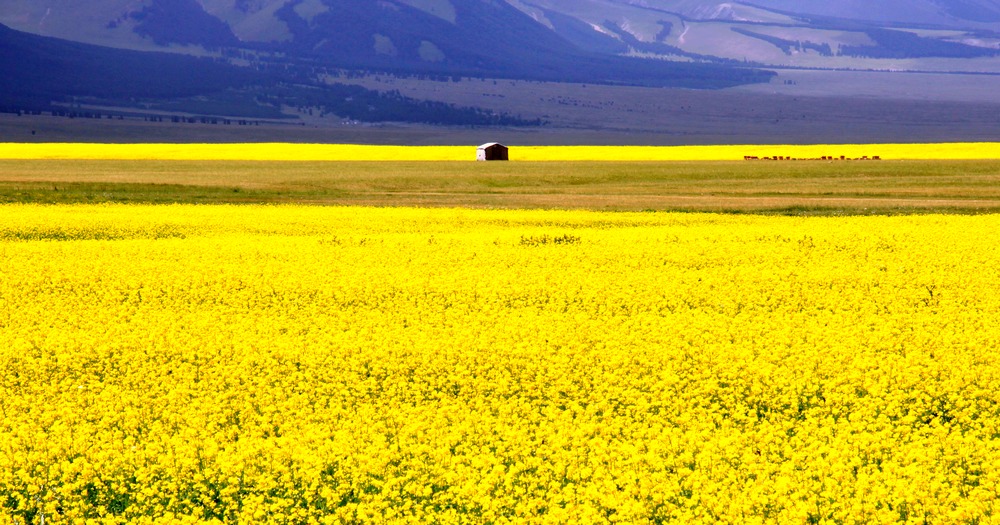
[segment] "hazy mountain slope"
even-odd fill
[[[114,49],[72,42],[15,31],[0,24],[0,92],[8,104],[11,99],[58,100],[73,96],[107,98],[172,98],[208,94],[263,81],[263,77],[255,72],[222,64],[208,59],[165,53],[153,53]]]
[[[591,26],[570,16],[552,15],[563,27],[569,27],[574,33],[567,38],[509,3],[499,0],[239,0],[89,0],[75,3],[68,0],[9,0],[0,7],[0,22],[14,20],[16,28],[32,31],[52,25],[60,30],[50,32],[62,38],[111,44],[120,36],[123,47],[135,48],[137,36],[145,49],[167,49],[188,52],[193,44],[211,51],[222,48],[242,48],[285,56],[283,60],[330,67],[414,73],[605,83],[619,83],[700,88],[719,88],[769,79],[769,74],[714,65],[641,60],[619,57],[630,50],[619,34],[594,32]],[[81,21],[80,29],[64,22],[69,18]]]
[[[969,29],[990,27],[1000,31],[1000,6],[995,0],[882,0],[875,2],[868,0],[757,0],[735,1],[711,0],[510,0],[527,12],[536,7],[574,13],[585,18],[617,16],[629,10],[645,10],[650,18],[656,12],[676,14],[694,20],[723,20],[771,23],[794,23],[796,18],[808,18],[812,16],[830,17],[851,20],[887,23],[930,25],[944,28]]]
[[[128,14],[131,10],[143,8],[143,3],[131,0],[4,0],[0,2],[0,23],[16,30],[81,42],[124,48],[152,48],[157,47],[152,41],[134,33],[132,24],[122,24],[128,21]]]
[[[758,0],[725,3],[717,0],[44,0],[6,0],[0,3],[0,21],[22,30],[115,47],[197,53],[243,48],[266,58],[268,68],[325,67],[386,71],[400,73],[716,88],[769,79],[758,72],[722,67],[745,63],[804,68],[1000,72],[1000,6],[991,0],[888,0],[884,1]]]
[[[153,50],[172,45],[176,52],[178,46],[220,47],[238,44],[238,39],[227,22],[206,11],[199,0],[5,0],[0,3],[0,22],[16,30],[81,42],[123,48]]]
[[[541,124],[540,120],[525,120],[502,113],[469,107],[457,107],[446,103],[417,100],[394,93],[379,93],[359,86],[339,85],[304,85],[285,77],[262,74],[248,68],[239,68],[209,59],[174,54],[114,49],[18,32],[0,24],[0,111],[75,111],[76,104],[121,108],[128,113],[159,112],[257,118],[290,118],[282,110],[287,106],[302,107],[352,120],[414,122],[435,124],[533,126]]]
[[[316,62],[344,67],[418,73],[426,72],[456,75],[581,82],[634,84],[702,88],[718,88],[767,79],[767,74],[707,64],[689,64],[618,57],[614,50],[598,53],[586,46],[579,46],[507,3],[493,0],[467,0],[455,3],[408,0],[383,0],[373,4],[356,0],[320,0],[324,9],[301,10],[306,0],[294,0],[275,13],[291,30],[294,38],[282,44],[281,50],[298,57],[307,57]]]
[[[278,13],[280,19],[291,28],[294,38],[288,47],[296,52],[327,60],[360,66],[386,66],[417,63],[446,63],[452,66],[473,69],[508,70],[520,63],[537,61],[548,55],[578,55],[578,50],[555,34],[505,3],[480,0],[466,1],[456,6],[454,23],[402,2],[384,1],[371,3],[354,0],[322,0],[327,9],[307,19],[295,7],[303,4],[292,1]]]
[[[601,37],[591,49],[672,59],[713,57],[778,66],[834,69],[919,70],[1000,72],[1000,31],[1000,23],[991,23],[993,11],[1000,11],[996,3],[985,0],[890,0],[883,2],[848,0],[833,2],[814,0],[750,0],[755,3],[694,0],[511,0],[517,7],[565,38],[580,42]],[[617,45],[627,51],[614,51]]]
[[[225,22],[211,15],[195,0],[153,0],[152,4],[128,15],[135,22],[134,31],[139,35],[151,38],[157,45],[182,44],[192,44],[210,48],[234,46],[240,42]]]
[[[995,1],[987,0],[882,0],[874,2],[869,0],[840,0],[832,2],[828,0],[753,0],[749,2],[767,8],[802,14],[819,15],[846,19],[928,25],[957,28],[976,28],[992,25],[994,29],[1000,29],[1000,7]]]
[[[254,43],[280,42],[289,40],[292,36],[290,31],[286,25],[278,19],[275,13],[284,6],[287,0],[200,0],[201,5],[207,13],[225,22],[233,33],[243,42]]]
[[[304,21],[307,29],[317,35],[345,29],[362,38],[355,43],[355,50],[363,43],[377,44],[371,34],[361,35],[363,29],[390,27],[407,45],[395,48],[405,56],[426,39],[442,51],[450,44],[456,57],[468,51],[469,33],[477,33],[483,41],[498,37],[497,47],[522,37],[518,44],[538,48],[550,45],[555,53],[563,46],[548,35],[529,29],[508,10],[511,5],[578,47],[605,52],[621,52],[621,43],[600,28],[610,21],[642,41],[664,40],[664,21],[679,29],[684,21],[708,20],[778,24],[808,25],[808,18],[824,17],[899,25],[935,26],[941,28],[1000,31],[1000,4],[991,0],[837,0],[749,0],[745,2],[723,2],[716,0],[498,0],[221,0],[5,0],[0,3],[0,22],[16,29],[65,39],[123,47],[152,47],[169,44],[196,44],[208,47],[246,43],[291,42],[298,36],[300,50],[311,40],[299,25],[295,30],[289,25]],[[374,19],[390,12],[422,14],[405,21],[393,13],[380,25]],[[441,37],[431,38],[441,26],[430,19],[452,26]],[[439,56],[433,50],[425,48],[424,59]],[[389,54],[392,48],[384,40],[379,47]],[[490,28],[505,28],[512,38]],[[321,45],[323,38],[313,38],[312,43]],[[359,23],[359,28],[350,23],[351,17]],[[414,34],[423,37],[413,43]]]

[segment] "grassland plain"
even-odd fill
[[[990,241],[1000,226],[999,216],[779,217],[716,214],[283,206],[11,205],[0,206],[0,509],[9,523],[848,523],[997,523],[1000,485],[1000,295],[1000,245]]]
[[[0,160],[0,202],[73,203],[121,202],[142,203],[297,203],[344,205],[466,207],[489,208],[576,208],[630,211],[667,210],[801,214],[851,214],[937,212],[979,213],[1000,211],[1000,160],[842,162],[644,161],[474,163],[469,161],[311,161],[71,160]]]

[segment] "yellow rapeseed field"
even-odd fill
[[[1000,523],[1000,252],[998,216],[942,216],[805,218],[686,214],[322,207],[8,205],[0,208],[0,517],[2,523],[560,523]]]
[[[0,159],[212,160],[309,161],[458,161],[475,159],[475,148],[471,146],[406,146],[266,143],[262,144],[98,144],[42,143],[36,144],[0,143]],[[512,161],[670,161],[741,160],[744,156],[809,158],[838,157],[856,158],[878,156],[884,159],[941,160],[974,159],[1000,159],[1000,143],[941,143],[937,144],[852,144],[830,145],[733,145],[711,146],[512,146],[510,156]]]

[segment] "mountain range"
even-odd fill
[[[59,98],[59,78],[68,68],[77,71],[76,78],[105,79],[118,87],[119,98],[142,99],[155,95],[128,78],[130,69],[119,65],[136,62],[136,73],[164,61],[163,71],[173,71],[179,66],[168,55],[199,57],[194,68],[202,79],[233,78],[223,86],[185,81],[183,71],[162,85],[186,84],[205,87],[196,94],[176,92],[176,97],[217,95],[224,90],[228,99],[271,100],[277,109],[294,101],[274,102],[275,93],[293,89],[300,104],[332,89],[331,72],[358,72],[688,88],[715,89],[771,80],[770,68],[788,68],[1000,72],[1000,5],[990,0],[885,0],[881,2],[804,0],[754,0],[746,3],[697,0],[7,0],[0,4],[0,24],[10,28],[1,33],[0,58],[6,57],[7,84],[32,87],[34,96]],[[40,47],[27,44],[31,37],[48,37]],[[44,53],[45,46],[60,46],[60,54]],[[31,69],[30,83],[18,78]],[[61,95],[82,96],[66,88]],[[116,64],[112,75],[104,61]]]
[[[839,58],[959,58],[994,57],[1000,47],[1000,5],[990,0],[886,0],[878,2],[855,0],[753,0],[749,2],[720,2],[711,0],[112,0],[5,0],[0,7],[0,23],[21,31],[111,47],[199,54],[206,49],[243,48],[278,52],[350,67],[479,70],[495,73],[515,72],[536,61],[556,75],[566,75],[556,58],[580,61],[580,52],[612,56],[633,56],[681,61],[748,61],[763,65],[842,66],[846,61]]]

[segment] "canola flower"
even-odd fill
[[[0,206],[0,515],[5,523],[812,523],[996,523],[1000,475],[1000,246],[994,240],[1000,216],[944,216],[801,218],[688,214],[238,206]]]
[[[0,159],[201,160],[279,161],[466,161],[475,159],[475,150],[470,146],[397,146],[373,145],[264,143],[260,144],[101,144],[77,143],[0,143]],[[939,143],[935,144],[875,144],[664,146],[514,146],[510,153],[512,161],[711,161],[742,160],[744,156],[812,158],[845,156],[851,158],[880,156],[885,159],[930,160],[979,160],[1000,158],[1000,143]]]

